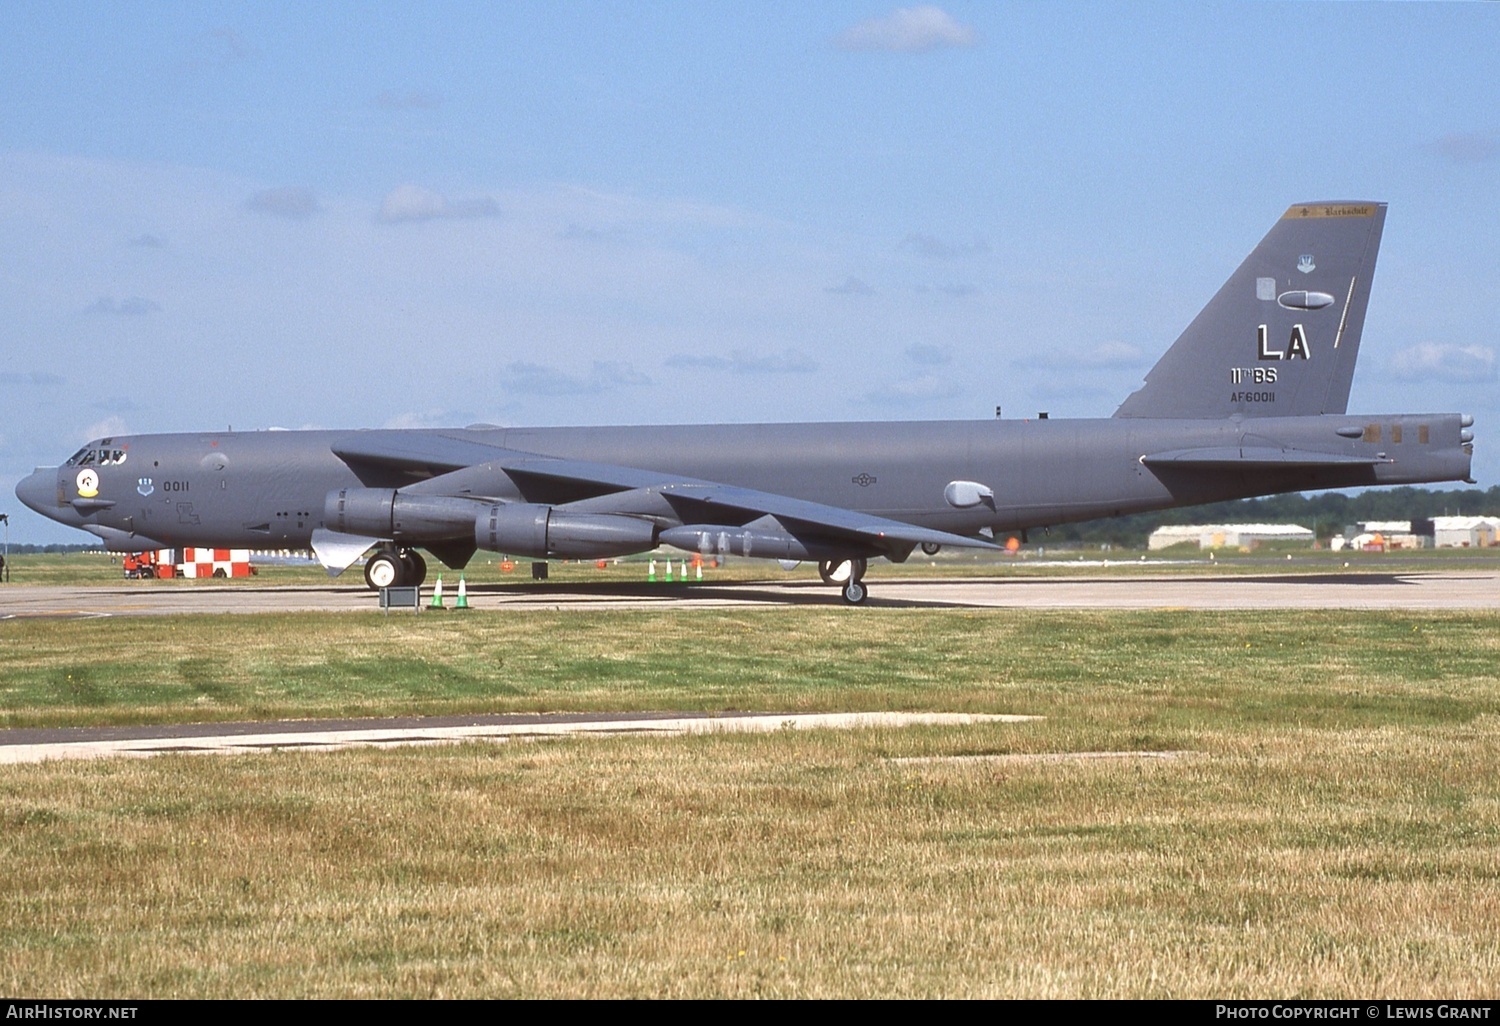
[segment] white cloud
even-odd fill
[[[482,196],[451,201],[439,194],[413,184],[405,184],[396,188],[384,198],[377,216],[378,221],[389,224],[438,219],[458,219],[494,217],[499,215],[499,206],[492,198]]]
[[[913,363],[929,366],[938,366],[946,364],[951,361],[951,353],[948,347],[928,344],[913,344],[905,349],[904,353]]]
[[[826,293],[838,295],[856,295],[865,296],[875,294],[875,290],[862,280],[856,277],[850,276],[841,285],[824,288]]]
[[[1138,365],[1143,359],[1143,354],[1139,348],[1120,341],[1107,341],[1079,355],[1076,361],[1081,365],[1090,367],[1111,368],[1120,368]]]
[[[115,414],[140,412],[146,409],[130,396],[113,396],[102,399],[91,404],[92,408]]]
[[[381,426],[387,429],[443,428],[459,425],[466,425],[475,421],[475,416],[469,412],[440,409],[431,409],[423,411],[407,411],[388,418]]]
[[[300,186],[290,186],[263,190],[252,195],[246,204],[247,208],[256,212],[295,219],[305,219],[318,212],[319,206],[316,196],[311,188]]]
[[[126,422],[119,416],[111,416],[91,424],[82,431],[82,441],[90,441],[99,438],[130,434]]]
[[[20,385],[51,386],[65,384],[65,378],[50,372],[32,371],[28,373],[6,372],[0,372],[0,385]]]
[[[591,395],[623,386],[651,385],[651,379],[627,363],[611,361],[594,361],[589,373],[585,375],[570,374],[552,366],[519,361],[507,365],[507,387],[511,392],[548,396]]]
[[[118,300],[111,297],[101,297],[85,309],[85,313],[112,316],[141,316],[158,311],[162,308],[154,301],[140,297],[130,297]]]
[[[191,52],[188,58],[188,66],[197,69],[225,68],[257,59],[260,55],[260,51],[236,30],[225,27],[200,33],[191,40]]]
[[[916,7],[898,9],[885,17],[868,20],[851,27],[837,38],[836,45],[841,49],[853,51],[877,51],[913,53],[945,48],[966,48],[977,44],[977,34],[973,28],[961,24],[937,6],[924,5]]]
[[[560,238],[571,241],[596,242],[616,242],[623,241],[626,236],[624,231],[619,228],[601,228],[586,226],[571,222],[560,234]]]
[[[1495,350],[1489,347],[1477,345],[1463,346],[1428,342],[1419,344],[1397,353],[1390,361],[1390,369],[1396,376],[1411,380],[1435,380],[1459,383],[1496,380],[1497,360]]]
[[[676,354],[665,360],[666,366],[722,371],[735,374],[790,374],[815,372],[819,365],[809,357],[789,349],[779,353],[756,354],[744,349],[738,349],[730,352],[727,356],[710,355]]]
[[[913,233],[906,236],[899,245],[901,249],[910,250],[922,256],[934,259],[945,260],[976,255],[989,252],[990,247],[984,239],[978,238],[971,244],[951,244],[930,235],[919,233]]]
[[[1128,368],[1138,366],[1145,360],[1144,354],[1136,347],[1120,341],[1107,341],[1082,351],[1061,351],[1031,352],[1014,360],[1012,365],[1018,368],[1039,369],[1055,371],[1061,368],[1091,370]]]
[[[959,395],[961,390],[957,382],[951,379],[928,373],[914,377],[905,378],[886,384],[866,393],[863,397],[864,404],[886,407],[908,407],[934,401],[950,399]]]
[[[1500,156],[1500,133],[1449,133],[1431,144],[1431,148],[1440,155],[1455,163],[1482,163],[1491,161]]]

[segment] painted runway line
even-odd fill
[[[50,760],[153,756],[167,754],[228,754],[296,749],[330,751],[358,747],[387,747],[571,736],[639,736],[825,729],[896,728],[918,725],[955,725],[1028,722],[1040,717],[996,714],[864,712],[802,714],[780,713],[707,714],[690,713],[506,715],[359,720],[13,730],[0,731],[0,764],[34,763]]]

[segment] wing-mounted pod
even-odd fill
[[[795,534],[774,518],[764,517],[744,526],[701,524],[686,525],[662,531],[658,537],[661,543],[704,555],[729,555],[799,561],[806,560],[840,560],[881,554],[877,547],[847,540],[835,541]]]
[[[583,513],[561,510],[549,505],[526,503],[489,504],[472,523],[475,543],[482,549],[535,558],[568,558],[593,559],[627,555],[651,550],[657,546],[657,532],[654,522],[629,515]]]

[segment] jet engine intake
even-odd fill
[[[568,558],[591,559],[619,556],[648,551],[657,545],[655,525],[650,521],[627,515],[576,513],[541,504],[511,503],[489,505],[473,523],[474,539],[481,549],[535,558]]]
[[[473,500],[454,496],[414,495],[391,489],[349,488],[329,492],[325,500],[324,519],[327,528],[340,533],[405,541],[425,541],[467,537],[481,506]]]

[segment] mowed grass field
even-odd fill
[[[606,709],[921,710],[1027,713],[1046,718],[1023,724],[663,738],[586,738],[377,751],[129,759],[0,767],[0,992],[52,996],[821,996],[1496,997],[1500,969],[1500,617],[1492,614],[933,611],[825,608],[723,611],[179,617],[0,623],[0,718],[10,726],[429,712]]]

